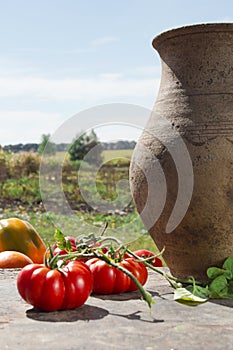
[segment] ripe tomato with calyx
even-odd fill
[[[17,288],[19,293],[24,300],[36,308],[45,311],[50,311],[65,310],[77,308],[84,304],[92,291],[93,285],[93,277],[91,272],[87,265],[79,261],[71,261],[66,265],[58,269],[52,269],[42,264],[31,264],[24,267],[17,276]]]

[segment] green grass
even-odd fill
[[[128,203],[127,191],[123,188],[117,188],[116,186],[119,181],[123,179],[128,179],[129,163],[133,150],[109,150],[103,152],[104,164],[96,175],[88,167],[84,176],[85,183],[83,185],[90,198],[94,199],[94,191],[93,186],[97,186],[98,192],[102,199],[110,201],[118,208],[123,208],[125,202],[129,211],[125,209],[125,213],[111,214],[107,213],[85,212],[78,211],[79,204],[85,204],[79,190],[79,181],[77,177],[77,170],[72,169],[72,164],[66,163],[63,173],[63,190],[69,203],[73,209],[73,215],[61,215],[50,212],[44,212],[38,204],[41,200],[39,184],[38,180],[39,176],[37,168],[38,168],[40,159],[36,153],[9,155],[1,154],[0,173],[4,174],[4,167],[9,170],[10,178],[0,178],[0,191],[2,207],[0,211],[0,218],[17,217],[30,222],[36,229],[45,242],[50,244],[54,242],[54,237],[55,228],[61,229],[64,234],[69,235],[76,236],[93,233],[100,235],[107,222],[108,224],[106,235],[112,235],[118,238],[125,244],[130,243],[130,249],[136,249],[145,248],[157,253],[158,251],[152,239],[145,229],[136,211],[132,202]],[[56,163],[60,161],[64,157],[64,153],[57,153],[55,157],[48,158],[48,165],[50,166],[52,175],[56,176]],[[5,203],[12,203],[15,202],[19,204],[6,207]],[[50,186],[50,181],[47,186],[49,193],[52,193]],[[96,182],[93,184],[93,176]],[[54,184],[51,179],[51,186]],[[54,198],[56,206],[58,204]]]
[[[123,150],[104,150],[102,153],[104,162],[107,162],[113,159],[118,158],[125,158],[130,160],[133,152],[133,150],[127,149]],[[58,152],[53,156],[52,157],[53,159],[58,161],[62,161],[64,158],[68,158],[68,152]]]
[[[39,184],[39,168],[40,160],[38,154],[27,154],[5,155],[0,166],[0,175],[10,173],[3,178],[0,177],[0,195],[1,199],[15,201],[15,200],[27,203],[32,204],[41,200]],[[121,153],[130,156],[128,150],[123,151],[105,151],[105,159],[109,159],[99,170],[97,174],[93,172],[91,166],[82,169],[82,180],[81,185],[87,194],[88,198],[93,198],[95,194],[97,185],[97,199],[99,195],[105,200],[115,201],[114,205],[119,205],[119,199],[122,203],[122,199],[125,195],[125,191],[119,188],[120,196],[116,190],[116,185],[122,179],[128,179],[129,158],[117,158]],[[62,184],[65,195],[71,206],[77,208],[85,202],[81,195],[79,187],[81,177],[78,178],[77,170],[68,159],[63,165]],[[46,189],[51,194],[57,177],[57,165],[63,160],[65,153],[61,152],[52,157],[47,157],[45,163],[48,170],[45,175],[48,179],[46,181]]]
[[[77,237],[84,234],[88,235],[88,234],[93,233],[98,236],[102,231],[105,226],[106,222],[108,222],[108,227],[105,236],[115,236],[125,244],[129,243],[129,247],[134,250],[143,248],[148,249],[157,253],[158,250],[150,236],[145,229],[138,214],[135,211],[124,216],[116,215],[112,215],[94,214],[77,212],[73,215],[60,215],[49,212],[42,212],[38,210],[38,207],[34,207],[31,211],[21,205],[13,210],[4,210],[1,214],[1,218],[17,217],[23,220],[30,222],[35,228],[46,243],[51,245],[54,241],[54,237],[55,228],[61,229],[64,234]]]
[[[102,153],[104,161],[105,162],[107,162],[116,158],[126,158],[130,160],[133,152],[133,150],[104,150]]]

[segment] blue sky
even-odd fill
[[[6,1],[0,0],[0,119],[1,123],[0,136],[0,144],[40,142],[42,133],[53,133],[73,115],[93,106],[111,103],[126,103],[139,105],[151,109],[155,101],[160,79],[160,61],[157,53],[152,47],[151,42],[154,36],[168,29],[190,24],[212,22],[233,22],[233,0],[213,1],[198,0],[192,1],[120,0],[116,1],[96,0],[12,0]],[[137,137],[133,128],[125,133],[119,128],[111,127],[98,135],[102,140],[111,140],[114,134],[116,139],[127,137],[131,139]]]

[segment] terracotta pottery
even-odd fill
[[[167,31],[154,38],[153,45],[160,57],[162,65],[162,74],[159,92],[151,115],[134,151],[130,171],[131,189],[135,204],[145,226],[159,249],[165,248],[163,256],[173,275],[182,278],[193,275],[198,280],[206,279],[206,269],[210,266],[221,265],[226,257],[233,256],[233,23],[213,23],[187,26]]]

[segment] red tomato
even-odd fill
[[[79,307],[84,304],[91,293],[93,288],[93,278],[92,274],[90,270],[84,262],[78,261],[70,261],[63,269],[64,274],[63,279],[65,286],[66,292],[61,309],[73,309]]]
[[[93,274],[93,292],[97,294],[110,294],[119,293],[136,290],[137,288],[136,284],[123,272],[116,268],[109,265],[105,262],[97,258],[93,258],[86,262]],[[136,262],[133,258],[127,258],[117,264],[125,268],[133,274],[139,281],[143,286],[147,280],[148,274],[147,270],[144,264],[140,262]]]
[[[134,251],[134,254],[141,258],[145,258],[145,259],[149,257],[154,257],[154,259],[148,260],[149,261],[147,262],[156,267],[162,267],[163,265],[162,260],[156,256],[153,252],[150,251],[145,249],[140,249],[142,250],[138,250]]]
[[[143,263],[142,262],[138,262],[133,258],[127,258],[122,261],[122,266],[128,270],[136,277],[139,282],[143,285],[146,283],[148,277],[148,273],[147,269]],[[130,287],[129,285],[128,291],[133,291],[138,289],[138,288],[135,283],[131,280]]]
[[[107,247],[102,246],[102,248],[100,243],[96,243],[92,246],[95,248],[101,247],[102,252],[103,252],[105,255],[108,251]]]
[[[93,292],[97,294],[110,294],[121,293],[127,291],[130,285],[131,281],[129,277],[124,273],[118,269],[109,265],[104,261],[97,258],[92,258],[86,262],[90,269],[93,274]],[[120,262],[119,265],[123,265]]]
[[[46,311],[51,311],[73,309],[83,305],[92,291],[93,283],[93,279],[91,271],[84,263],[77,261],[70,261],[67,265],[60,270],[51,269],[42,264],[29,264],[20,271],[17,278],[17,286],[19,293],[24,300],[38,309]]]

